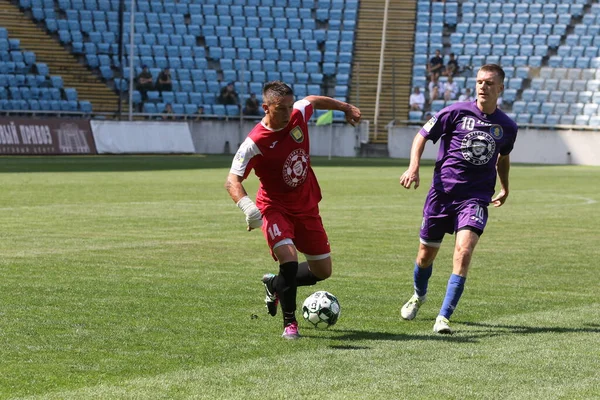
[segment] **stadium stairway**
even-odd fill
[[[350,98],[352,102],[356,102],[356,87],[360,86],[360,107],[363,114],[363,118],[371,121],[370,132],[370,143],[387,143],[387,132],[386,125],[393,120],[405,120],[408,113],[408,101],[410,94],[416,10],[416,1],[390,1],[388,13],[387,35],[380,102],[378,126],[374,126],[375,107],[381,43],[382,27],[384,12],[385,2],[381,0],[361,0],[356,33],[355,50]],[[374,135],[377,127],[377,136]],[[395,94],[395,105],[393,100]]]
[[[8,30],[9,38],[20,39],[21,49],[35,52],[38,61],[46,63],[52,75],[58,75],[62,76],[65,87],[72,87],[77,89],[79,99],[91,101],[94,112],[114,112],[118,106],[119,97],[97,77],[83,65],[79,63],[75,57],[42,29],[38,26],[15,5],[6,0],[0,0],[0,25]]]

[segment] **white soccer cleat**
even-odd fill
[[[453,334],[453,332],[449,325],[449,320],[441,315],[436,318],[436,321],[433,328],[433,332],[440,334]]]
[[[420,307],[426,300],[426,296],[419,296],[415,293],[409,300],[401,309],[401,317],[407,320],[411,320],[415,318]]]

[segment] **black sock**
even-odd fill
[[[303,262],[298,265],[298,271],[296,277],[297,286],[311,286],[324,279],[318,277],[312,273],[313,272],[309,269],[308,262]],[[276,293],[277,281],[279,276],[275,276],[272,280],[267,282],[267,287],[270,293]]]
[[[279,270],[279,274],[275,280],[274,285],[279,298],[284,316],[284,325],[291,323],[296,321],[295,314],[296,306],[297,284],[296,277],[298,270],[298,262],[286,262],[288,263],[281,264]]]
[[[301,262],[298,267],[298,272],[296,277],[297,281],[297,286],[313,286],[315,283],[324,279],[319,278],[313,274],[311,270],[309,269],[308,262]]]

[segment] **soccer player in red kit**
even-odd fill
[[[273,257],[279,264],[279,274],[265,274],[262,279],[266,293],[265,304],[270,315],[276,316],[279,301],[282,309],[284,325],[283,338],[296,339],[300,337],[295,313],[297,287],[311,285],[330,276],[332,271],[329,242],[319,214],[318,204],[321,199],[321,190],[311,166],[309,152],[310,146],[307,123],[315,109],[340,110],[344,112],[347,121],[353,125],[360,121],[360,110],[352,105],[324,96],[309,96],[295,102],[292,89],[281,81],[271,81],[263,86],[263,108],[266,115],[254,128],[240,146],[234,158],[225,186],[232,199],[246,216],[247,230],[261,228],[270,248]],[[255,204],[248,196],[242,184],[253,168],[260,182]],[[298,252],[304,253],[307,262],[298,263]]]

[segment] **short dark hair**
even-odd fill
[[[500,66],[496,64],[486,64],[481,67],[480,67],[479,71],[494,72],[495,72],[500,79],[500,82],[503,83],[505,79],[505,73],[501,66]]]
[[[264,84],[263,89],[263,96],[265,103],[269,103],[273,101],[278,98],[282,98],[290,95],[294,95],[292,88],[285,83],[281,81],[271,81]]]

